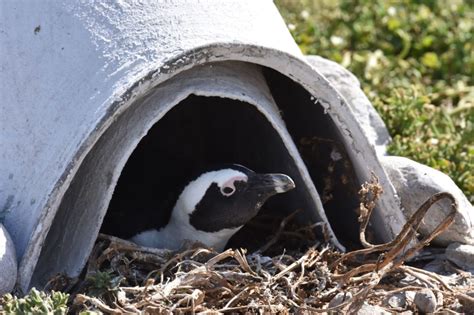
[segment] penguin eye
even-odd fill
[[[234,188],[227,186],[221,189],[222,194],[226,196],[230,196],[231,195],[235,192],[235,188]]]

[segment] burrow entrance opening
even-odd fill
[[[284,216],[298,208],[309,214],[309,198],[296,167],[278,134],[264,116],[252,105],[239,101],[217,97],[206,97],[191,95],[171,110],[157,123],[150,129],[129,158],[120,176],[101,229],[102,232],[127,239],[141,231],[164,226],[168,221],[173,207],[181,191],[193,176],[210,167],[223,164],[235,163],[243,165],[259,173],[285,173],[293,178],[299,188],[285,194],[273,196],[265,205],[265,212],[278,216]],[[249,238],[240,233],[236,237],[237,241],[234,245],[249,247],[260,245],[264,241],[265,235],[261,233],[252,233]],[[310,220],[316,220],[315,216],[306,218]]]
[[[143,230],[162,227],[167,223],[174,203],[191,176],[211,166],[227,163],[239,163],[258,172],[279,172],[288,174],[295,179],[298,175],[281,139],[263,115],[252,105],[231,99],[191,95],[175,107],[150,129],[129,158],[120,176],[101,229],[103,233],[128,238]],[[309,93],[296,83],[275,71],[266,69],[264,73],[272,94],[290,133],[299,150],[320,195],[327,216],[339,240],[349,249],[359,247],[357,215],[358,202],[357,198],[358,182],[341,140],[339,132],[321,105],[314,102]],[[318,219],[314,216],[309,215],[307,197],[304,193],[304,185],[299,184],[294,192],[272,197],[266,204],[258,216],[282,218],[297,209],[302,209],[303,215],[299,215],[300,222],[312,223]],[[255,249],[269,237],[259,224],[250,223],[231,240],[230,245]]]
[[[143,99],[139,100],[122,114],[101,137],[85,158],[66,192],[46,238],[33,275],[31,285],[45,284],[51,276],[61,271],[76,276],[87,258],[90,241],[89,235],[101,226],[101,232],[128,239],[140,230],[157,227],[166,223],[173,205],[187,178],[210,165],[225,163],[239,163],[259,172],[278,172],[290,175],[296,181],[297,189],[285,194],[273,196],[259,214],[282,217],[297,209],[303,209],[298,221],[304,224],[310,224],[319,220],[313,204],[293,160],[285,147],[281,138],[266,118],[255,106],[239,101],[217,97],[207,97],[191,95],[177,104],[151,127],[147,124],[137,129],[135,124],[143,124],[144,120],[152,121],[157,114],[153,102],[143,103]],[[267,84],[323,202],[327,217],[339,240],[349,249],[359,247],[357,215],[357,192],[359,185],[337,128],[323,109],[303,87],[276,71],[264,69]],[[249,225],[241,230],[231,242],[232,246],[256,248],[269,236],[267,232]],[[115,186],[113,179],[122,164],[126,163]],[[111,189],[115,189],[111,201],[106,196]],[[148,129],[147,135],[142,138],[140,128]],[[129,156],[136,140],[141,138],[140,142]],[[109,207],[102,222],[103,209]]]

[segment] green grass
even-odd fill
[[[301,50],[306,54],[316,54],[338,62],[353,72],[360,80],[364,90],[384,120],[394,140],[389,149],[390,154],[404,156],[438,169],[449,175],[474,203],[474,12],[472,2],[458,0],[440,1],[336,0],[275,0]]]
[[[59,315],[66,314],[68,309],[67,304],[69,296],[68,294],[59,292],[52,291],[51,293],[46,293],[33,288],[28,295],[23,298],[19,298],[15,297],[10,294],[3,295],[3,301],[0,301],[1,306],[0,311],[1,314],[14,314],[18,315],[39,314],[50,314]]]

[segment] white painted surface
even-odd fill
[[[380,221],[380,230],[383,238],[388,239],[399,230],[404,222],[393,189],[375,153],[346,103],[328,82],[304,60],[274,5],[270,0],[229,0],[216,2],[211,0],[193,1],[153,1],[129,4],[125,1],[96,3],[64,1],[47,2],[5,1],[0,3],[0,85],[0,148],[0,209],[7,212],[5,224],[10,232],[21,260],[19,282],[22,288],[27,288],[45,239],[65,192],[88,153],[120,115],[153,88],[184,70],[213,61],[239,60],[263,65],[274,69],[296,81],[321,102],[340,130],[358,175],[362,181],[369,178],[371,170],[378,175],[385,192],[379,204],[381,209],[377,217],[390,219]],[[101,207],[99,213],[75,224],[90,224],[89,219],[94,222],[92,229],[98,230],[105,210]],[[128,157],[134,146],[130,146],[124,157]],[[312,195],[318,194],[314,188],[308,189]],[[309,175],[303,174],[305,181],[311,181]],[[78,241],[88,236],[75,235]],[[119,172],[112,174],[115,182]]]
[[[5,204],[10,195],[13,199],[6,210],[16,215],[8,215],[6,223],[17,246],[19,257],[23,255],[32,232],[42,215],[50,216],[41,210],[48,206],[48,197],[58,181],[69,181],[65,176],[78,150],[88,150],[85,142],[115,101],[133,85],[151,71],[159,69],[165,61],[187,51],[201,46],[219,43],[245,43],[285,50],[295,55],[299,52],[280,17],[271,1],[236,0],[220,2],[208,1],[150,1],[139,4],[129,4],[125,1],[96,3],[64,1],[35,2],[27,1],[5,1],[0,4],[0,83],[0,94],[3,99],[0,118],[2,156],[0,166],[0,176],[3,186],[0,205]],[[193,66],[188,60],[187,66]]]

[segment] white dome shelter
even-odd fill
[[[115,206],[134,208],[127,214],[137,218],[167,217],[157,206],[186,174],[213,163],[240,163],[260,172],[280,172],[292,176],[297,188],[270,201],[269,206],[280,212],[302,209],[301,220],[328,222],[332,244],[343,249],[345,227],[343,218],[356,219],[353,209],[357,207],[357,188],[375,172],[384,190],[373,219],[376,233],[381,240],[390,240],[405,223],[395,192],[377,157],[375,147],[367,138],[347,102],[317,69],[308,63],[297,47],[272,1],[233,0],[219,1],[191,1],[171,0],[136,3],[121,1],[94,3],[59,2],[34,3],[8,1],[1,4],[0,35],[1,58],[0,85],[1,104],[0,207],[5,214],[5,224],[15,244],[19,262],[18,287],[24,290],[34,285],[42,285],[53,275],[60,273],[76,277],[85,265],[100,229],[125,237],[133,225],[130,221],[114,219]],[[335,185],[333,202],[324,200],[322,175],[331,163],[341,156],[347,157],[348,164],[335,171],[348,175],[347,186]],[[305,139],[325,139],[316,151],[308,149]],[[127,200],[128,194],[137,194],[139,202]],[[140,189],[126,189],[135,185]]]

